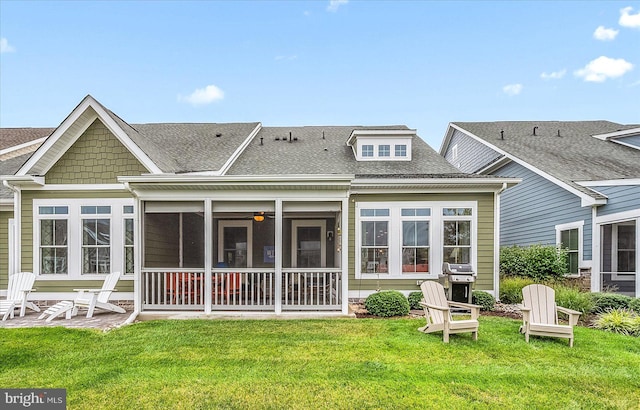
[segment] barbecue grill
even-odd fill
[[[477,275],[470,264],[454,264],[445,262],[442,269],[443,273],[439,279],[447,291],[447,299],[453,301],[467,303],[472,303],[472,289],[475,283]]]

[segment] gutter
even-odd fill
[[[3,180],[3,185],[14,193],[13,203],[14,213],[13,217],[15,222],[14,225],[15,233],[13,255],[14,260],[13,267],[15,272],[7,272],[10,274],[21,271],[21,205],[21,189],[13,185],[7,180]],[[10,254],[8,258],[12,258]]]

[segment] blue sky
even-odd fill
[[[65,1],[0,1],[0,127],[57,126],[85,95],[90,94],[129,123],[166,122],[230,122],[261,121],[265,126],[328,125],[375,125],[404,124],[416,130],[437,151],[449,121],[541,120],[584,120],[603,119],[627,124],[640,122],[640,1],[497,2],[489,1],[291,1],[275,2]]]

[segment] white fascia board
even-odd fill
[[[472,138],[517,163],[551,182],[577,196],[581,199],[582,207],[586,206],[606,204],[606,200],[598,199],[592,197],[578,190],[561,180],[545,172],[523,160],[489,143],[470,132],[451,123],[451,127],[457,129]]]
[[[458,178],[440,178],[392,179],[357,179],[352,182],[352,193],[379,193],[391,191],[398,193],[415,193],[417,188],[423,192],[437,193],[440,192],[463,192],[468,193],[491,192],[499,192],[507,187],[514,186],[522,181],[518,178],[498,178],[480,179]]]
[[[112,133],[145,167],[150,173],[163,173],[151,160],[126,134],[115,122],[99,103],[88,94],[81,102],[65,119],[20,169],[15,175],[26,175],[28,171],[42,159],[47,152],[54,147],[54,146],[71,126],[85,113],[87,109],[92,108],[96,114],[91,116],[81,128],[79,133],[73,137],[71,141],[66,146],[59,150],[53,161],[45,166],[43,173],[46,174],[51,168],[92,123],[98,117]]]
[[[279,183],[321,183],[336,184],[340,182],[348,184],[354,179],[354,175],[325,174],[305,175],[240,175],[236,176],[212,175],[168,174],[160,174],[156,175],[130,176],[122,176],[117,178],[119,182],[128,184],[143,183],[147,184],[152,183],[193,183],[197,184],[206,183],[235,184],[249,184],[274,182]]]
[[[12,186],[29,187],[40,187],[45,185],[44,177],[39,176],[25,175],[11,175],[7,176],[3,176],[1,179],[6,187],[11,189]]]
[[[358,136],[370,136],[368,137],[377,136],[383,137],[388,136],[412,136],[416,135],[416,129],[391,129],[387,130],[383,129],[382,130],[368,129],[365,130],[361,129],[354,129],[349,137],[346,142],[346,145],[351,146],[353,145],[353,140]]]
[[[24,143],[1,150],[0,151],[0,156],[32,146],[42,144],[47,138],[48,137],[44,137]]]
[[[258,124],[255,128],[243,142],[230,157],[218,172],[218,175],[225,175],[228,170],[251,142],[262,128],[262,124],[258,122]]]
[[[608,133],[604,134],[592,135],[592,137],[602,140],[607,140],[612,139],[629,136],[640,133],[640,127],[636,127],[638,128],[633,128],[625,130]]]
[[[454,132],[454,128],[452,128],[452,123],[449,123],[439,150],[439,154],[444,157],[444,155],[452,137]]]
[[[576,181],[576,183],[582,186],[587,187],[610,186],[629,186],[640,185],[640,178],[632,178],[630,179],[603,180],[587,181]]]

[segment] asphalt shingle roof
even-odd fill
[[[640,178],[640,151],[609,141],[603,141],[592,136],[638,127],[638,125],[626,125],[605,121],[502,121],[500,122],[454,122],[453,124],[475,135],[490,144],[527,163],[592,196],[598,196],[594,192],[575,183],[575,181],[588,181],[617,179]],[[533,133],[533,127],[537,127],[535,137]],[[501,139],[501,131],[504,131],[504,139]]]
[[[459,171],[449,163],[417,136],[412,137],[412,161],[356,161],[351,147],[345,144],[353,130],[408,130],[406,126],[399,126],[315,126],[293,127],[264,127],[228,171],[228,175],[345,174],[370,175],[432,174],[454,174],[461,175]],[[290,131],[292,142],[288,142]]]
[[[56,128],[0,128],[0,150],[2,150],[45,137],[50,135]]]

